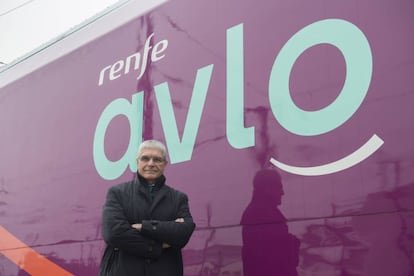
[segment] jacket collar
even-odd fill
[[[151,205],[150,212],[151,213],[159,202],[163,199],[166,194],[168,190],[166,187],[165,183],[166,179],[164,175],[163,175],[157,179],[155,184],[157,193],[156,193],[153,201]],[[146,197],[149,197],[148,191],[148,187],[149,183],[140,175],[137,173],[136,181],[139,186],[138,186],[141,193],[145,194]]]
[[[157,180],[156,178],[155,187],[156,185],[156,190],[158,190],[163,186],[164,186],[166,179],[164,175],[161,175]],[[150,185],[146,179],[141,176],[141,175],[137,173],[137,179],[139,183],[146,187],[148,187]]]

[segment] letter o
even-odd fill
[[[272,111],[275,117],[284,128],[292,133],[304,136],[311,136],[326,133],[338,127],[348,120],[357,110],[365,98],[372,77],[372,54],[368,41],[360,29],[348,21],[337,19],[329,19],[316,22],[307,26],[295,34],[283,47],[274,62],[269,79],[269,98]],[[290,95],[289,82],[290,73],[294,64],[300,55],[309,48],[322,43],[330,44],[338,48],[343,54],[346,65],[346,78],[342,89],[339,95],[331,104],[317,111],[305,111],[296,106]]]

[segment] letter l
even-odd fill
[[[226,128],[228,141],[232,147],[239,149],[254,146],[255,141],[254,132],[254,127],[244,128],[244,80],[243,33],[243,24],[240,24],[227,30],[227,40],[226,57],[227,66],[226,70],[227,76],[227,80],[226,121]]]

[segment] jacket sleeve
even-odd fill
[[[120,196],[115,188],[113,187],[108,190],[106,201],[103,208],[102,223],[102,230],[103,238],[108,245],[125,251],[131,254],[147,258],[157,258],[161,256],[162,250],[162,242],[160,242],[145,236],[131,226],[126,217],[120,201]]]
[[[183,248],[188,242],[195,228],[195,224],[190,213],[188,202],[188,198],[184,193],[179,193],[178,200],[178,211],[175,218],[183,218],[184,222],[167,221],[147,220],[142,221],[142,228],[141,233],[156,240],[164,242],[168,244],[174,248]]]

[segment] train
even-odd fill
[[[279,0],[275,1],[231,0],[159,0],[143,1],[124,1],[11,64],[0,69],[0,276],[36,276],[97,275],[105,244],[101,232],[102,207],[109,187],[133,179],[137,169],[135,160],[138,146],[143,140],[156,139],[165,143],[168,150],[167,184],[187,193],[196,229],[183,251],[184,276],[314,276],[414,276],[414,113],[414,2],[406,0],[382,1]]]

